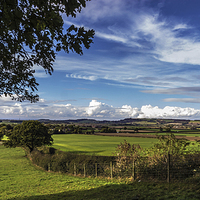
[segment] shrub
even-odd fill
[[[187,150],[187,146],[190,145],[190,142],[184,139],[177,139],[172,133],[165,136],[158,136],[159,142],[155,144],[153,148],[147,149],[143,149],[139,146],[133,144],[133,145],[129,144],[126,140],[118,146],[115,153],[117,154],[115,173],[120,176],[122,176],[125,174],[131,174],[133,170],[133,165],[138,178],[142,178],[146,179],[151,178],[157,178],[161,179],[166,180],[168,167],[170,171],[170,177],[176,179],[183,178],[187,178],[194,175],[198,170],[198,174],[200,170],[200,151],[199,150],[188,152]]]
[[[77,173],[79,172],[83,174],[83,167],[85,163],[86,167],[87,165],[86,170],[87,175],[91,175],[94,174],[95,163],[109,163],[110,161],[114,161],[116,158],[113,156],[102,156],[82,155],[75,154],[68,152],[63,152],[50,147],[44,147],[39,149],[41,150],[34,150],[31,154],[32,162],[46,170],[48,170],[49,165],[50,163],[50,167],[51,171],[59,172],[63,172],[74,173],[74,164],[76,165],[76,169]],[[101,172],[105,169],[99,166],[97,171]]]

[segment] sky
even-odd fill
[[[72,53],[67,54],[63,52],[58,52],[54,67],[54,72],[51,76],[45,73],[43,69],[39,67],[35,67],[36,71],[35,75],[36,79],[39,84],[38,93],[40,97],[40,101],[36,103],[30,103],[26,101],[21,103],[4,96],[0,98],[0,118],[3,119],[76,119],[87,118],[101,120],[117,120],[127,118],[155,118],[200,119],[200,1],[195,0],[91,0],[76,18],[63,16],[64,22],[64,28],[68,28],[72,24],[95,30],[95,35],[90,49],[84,49],[82,56]]]

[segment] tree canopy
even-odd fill
[[[56,53],[62,50],[68,53],[71,51],[81,55],[84,53],[82,47],[89,48],[94,36],[94,30],[87,30],[83,27],[77,27],[72,25],[65,30],[64,27],[63,15],[75,17],[78,12],[81,12],[82,8],[86,6],[86,0],[8,0],[2,0],[0,3],[0,20],[1,18],[0,27],[0,96],[4,95],[12,97],[14,99],[21,101],[27,100],[31,102],[35,102],[39,100],[39,96],[34,93],[37,89],[38,84],[34,76],[35,71],[34,66],[42,66],[46,72],[51,75],[53,71],[53,63],[56,58]]]
[[[30,120],[28,121],[23,121],[22,124],[16,125],[13,130],[14,131],[10,132],[7,134],[8,140],[7,139],[4,143],[3,142],[4,146],[13,148],[18,147],[23,147],[28,148],[31,153],[34,149],[34,148],[39,147],[45,145],[50,145],[53,143],[53,139],[48,131],[48,128],[44,125],[38,121]]]

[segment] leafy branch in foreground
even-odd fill
[[[81,12],[82,8],[86,6],[86,0],[65,0],[61,1],[55,0],[43,0],[39,1],[35,0],[4,0],[0,2],[0,16],[1,20],[0,27],[0,96],[4,95],[9,96],[16,100],[22,101],[27,100],[31,102],[35,102],[39,100],[39,96],[33,93],[37,90],[38,84],[34,76],[35,71],[34,66],[42,66],[46,72],[51,75],[53,71],[53,63],[56,58],[56,53],[62,50],[68,53],[71,51],[81,55],[83,54],[82,47],[89,48],[94,36],[94,30],[87,30],[83,27],[76,27],[73,25],[66,29],[63,28],[64,22],[62,17],[64,14],[68,17],[76,17],[77,13]]]

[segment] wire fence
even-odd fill
[[[158,161],[152,161],[152,157],[151,159],[147,157],[138,159],[129,158],[127,163],[123,164],[117,161],[113,161],[109,163],[82,163],[64,162],[62,168],[62,172],[73,174],[74,176],[93,177],[119,178],[130,178],[134,180],[139,180],[146,181],[151,180],[164,181],[171,182],[175,180],[180,180],[200,175],[200,156],[198,155],[181,156],[176,156],[168,154]],[[48,164],[48,171],[54,171],[56,163],[52,162]]]

